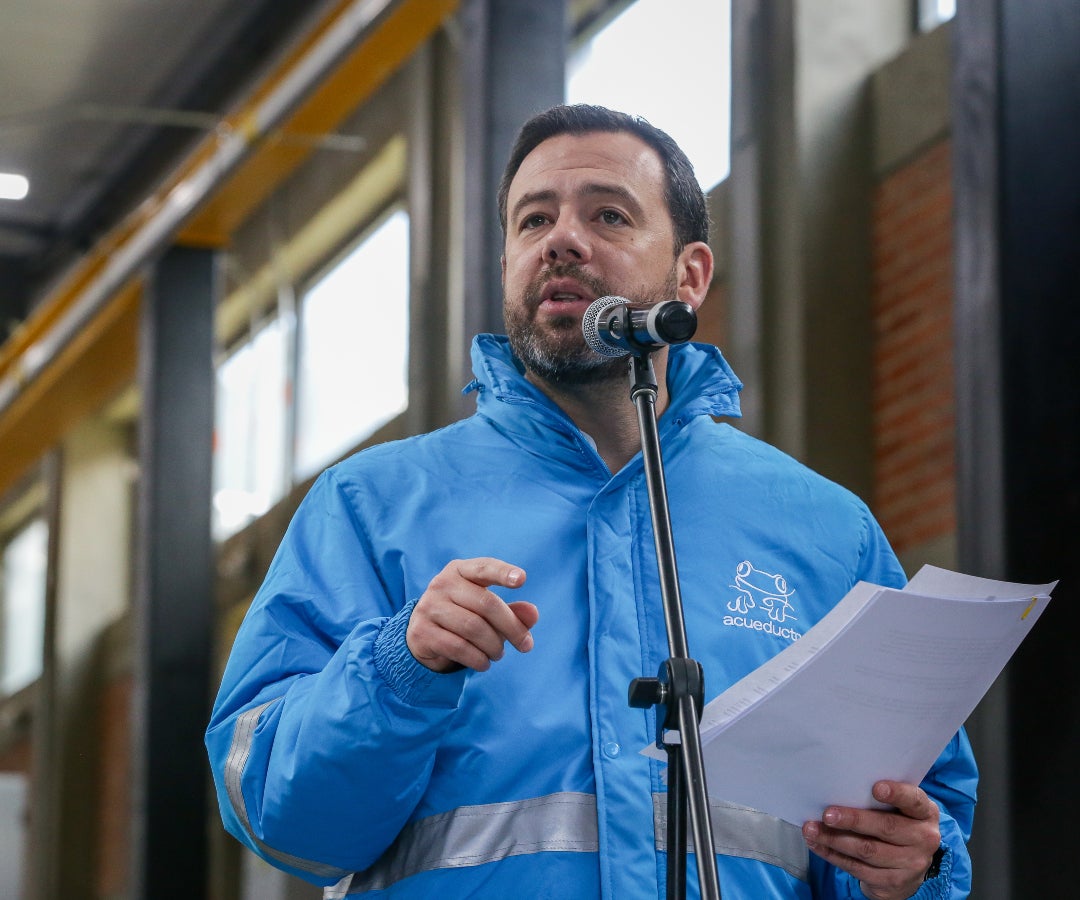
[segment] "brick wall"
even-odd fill
[[[883,178],[876,189],[873,208],[874,322],[874,511],[897,552],[904,554],[930,541],[956,534],[952,325],[952,208],[950,142],[942,139]]]

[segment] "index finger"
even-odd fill
[[[469,559],[457,560],[454,564],[455,569],[460,576],[473,583],[483,587],[500,586],[514,589],[524,583],[526,575],[523,569],[493,557],[478,557]]]
[[[907,817],[915,819],[927,819],[936,818],[939,813],[938,807],[922,788],[914,784],[885,780],[874,783],[873,794],[878,801],[889,804]]]
[[[522,652],[527,652],[533,647],[533,639],[528,626],[503,599],[488,590],[481,599],[479,607],[474,609],[500,637]],[[524,583],[526,573],[521,568],[492,557],[481,557],[455,561],[452,565],[459,576],[481,587],[501,586],[515,588]]]

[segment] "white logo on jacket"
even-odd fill
[[[790,627],[782,627],[787,620],[797,620],[794,607],[790,600],[795,591],[782,575],[769,573],[757,568],[747,559],[737,565],[734,583],[730,585],[738,594],[727,603],[727,608],[733,615],[724,616],[724,625],[744,627],[778,636],[791,641],[799,640],[801,634]]]

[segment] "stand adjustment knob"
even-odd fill
[[[631,707],[645,709],[656,705],[665,703],[668,693],[668,686],[658,678],[648,677],[639,677],[631,681],[628,692],[628,702]]]

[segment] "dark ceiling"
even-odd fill
[[[26,175],[31,187],[25,200],[0,200],[0,343],[74,258],[90,247],[163,178],[232,105],[238,95],[327,9],[330,0],[7,0],[0,29],[0,171]]]

